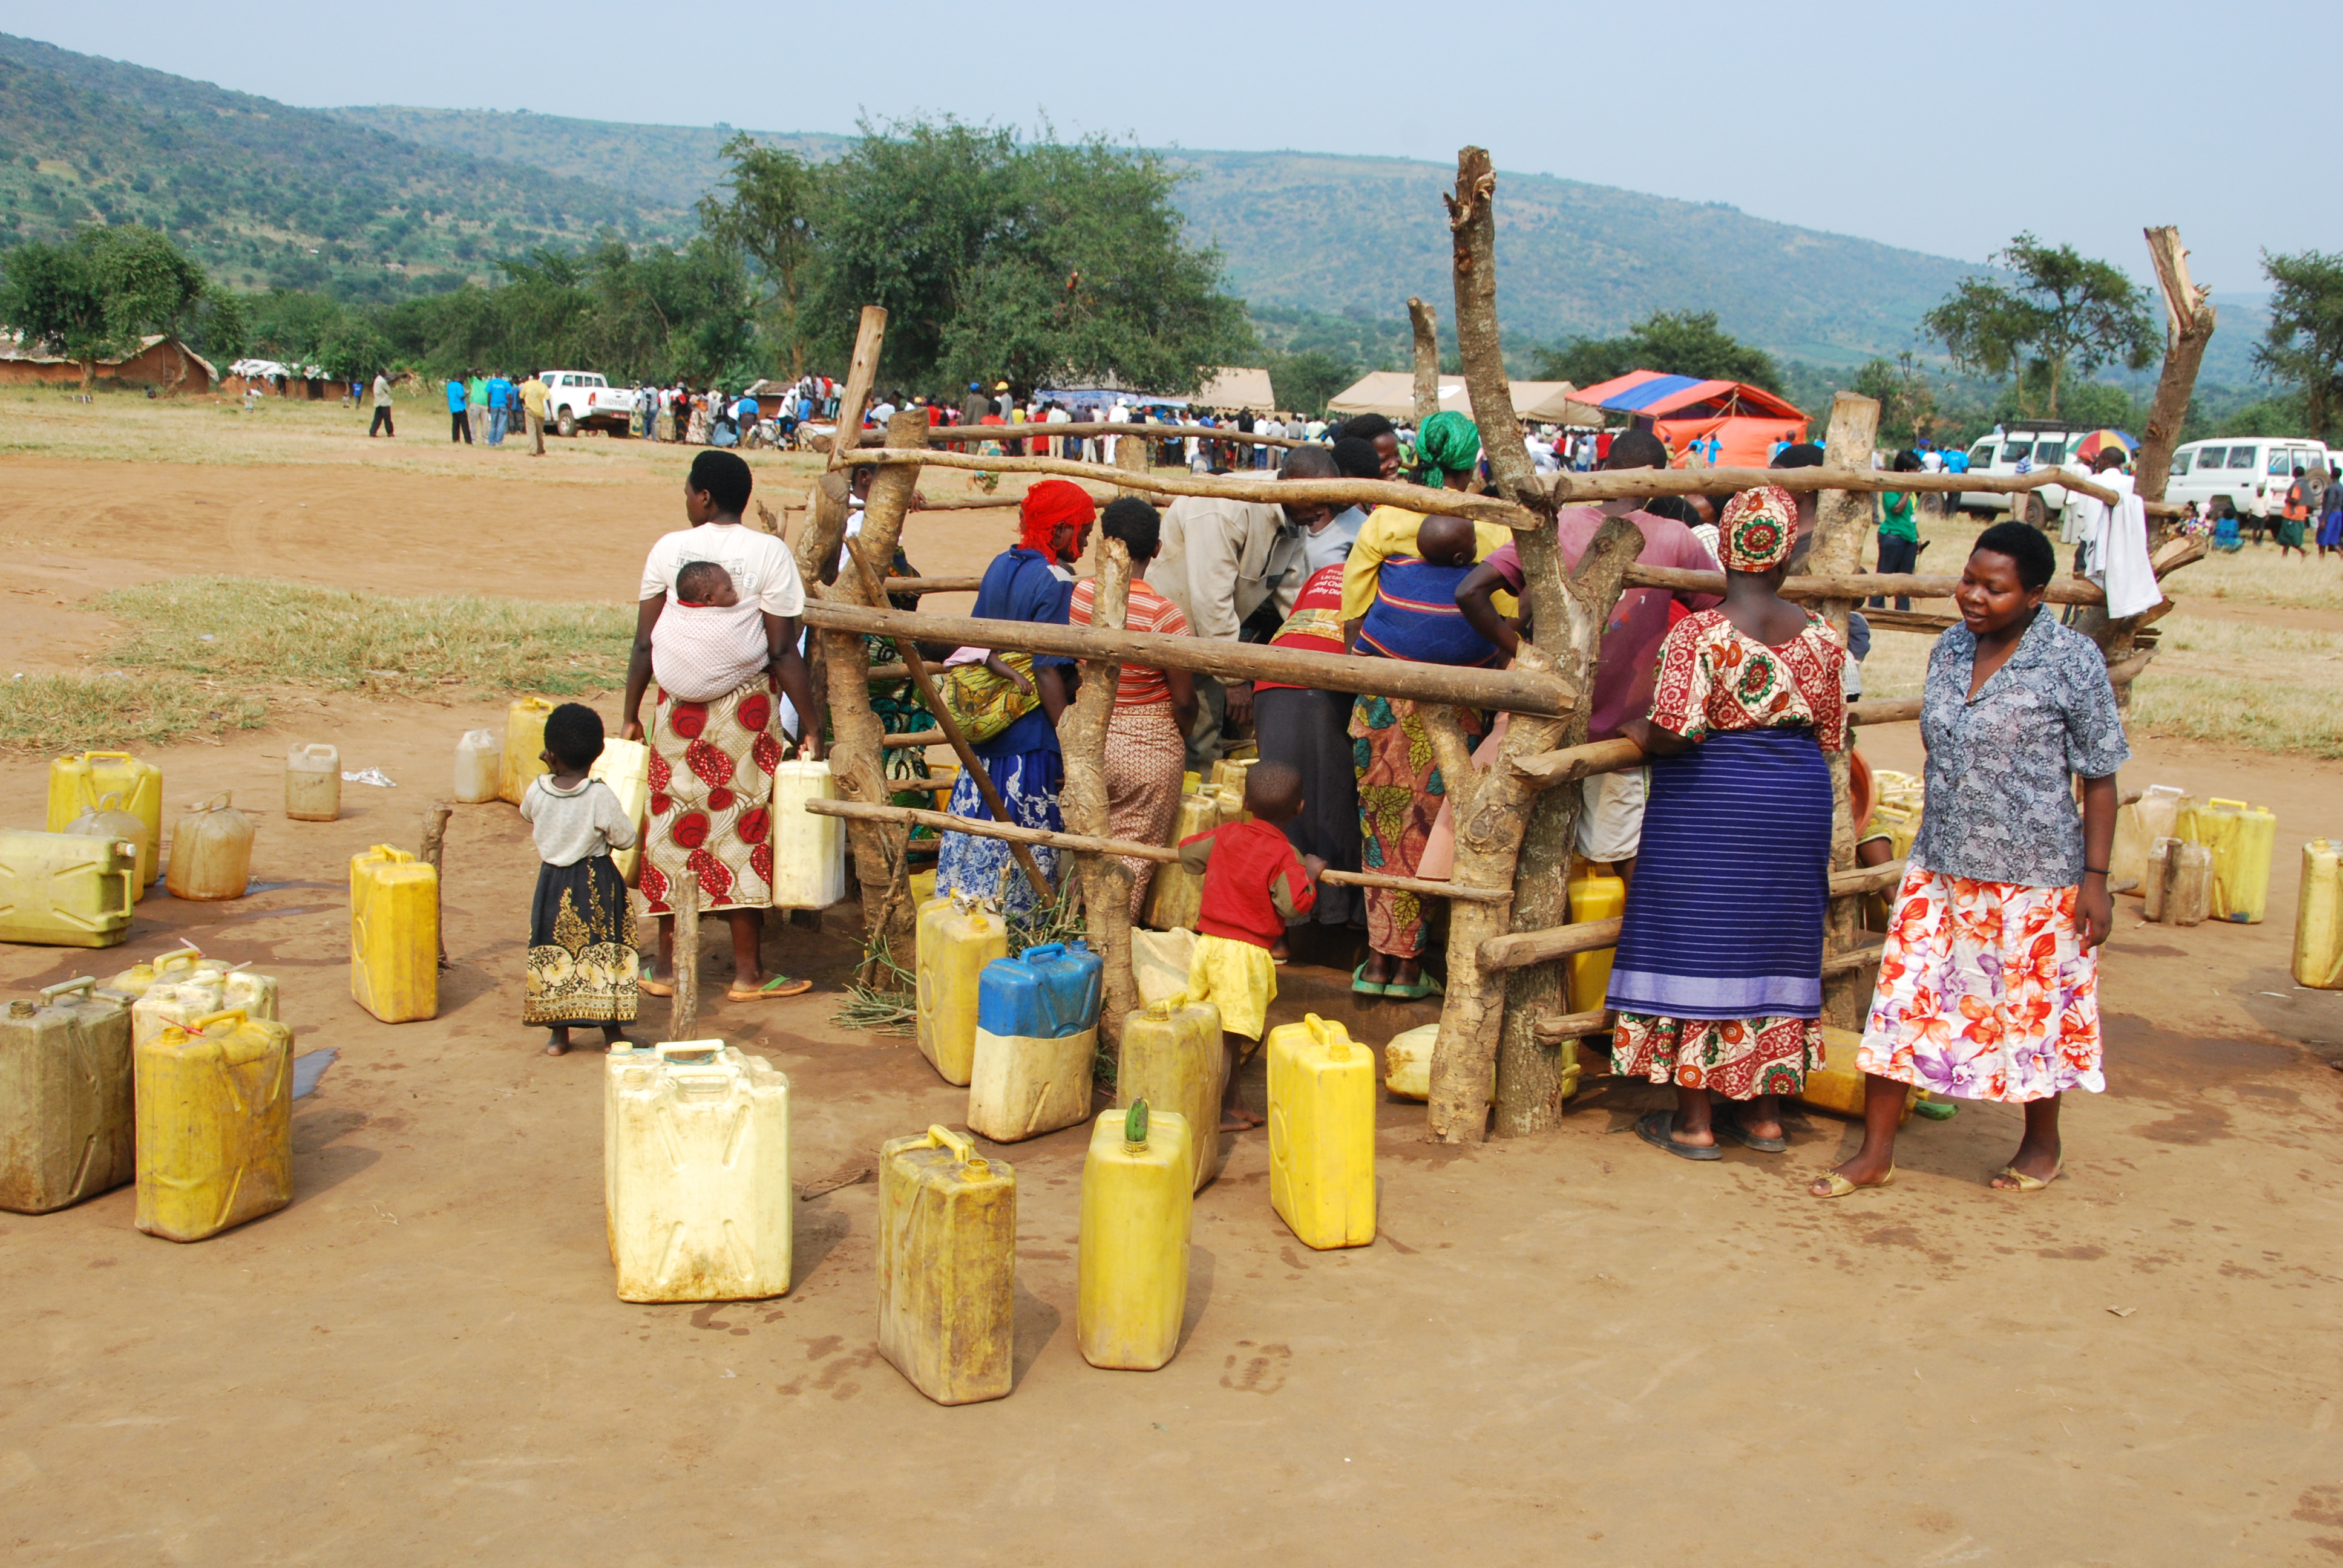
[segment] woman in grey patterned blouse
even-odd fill
[[[2113,909],[2105,877],[2117,807],[2116,771],[2129,756],[2102,654],[2089,639],[2040,609],[2056,563],[2048,539],[2015,520],[1986,530],[1966,566],[1956,598],[1964,621],[1940,637],[1928,664],[1920,724],[1927,753],[1924,817],[1892,913],[1858,1062],[1868,1076],[1863,1148],[1809,1189],[1815,1197],[1837,1197],[1893,1180],[1895,1139],[1909,1088],[2025,1105],[2025,1132],[2015,1156],[1991,1180],[1997,1191],[2038,1191],[2061,1172],[2058,1104],[2066,1089],[2104,1090],[2095,950],[2109,932]],[[2079,819],[2072,780],[2082,779]]]

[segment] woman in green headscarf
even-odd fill
[[[1363,694],[1356,699],[1350,728],[1359,792],[1364,869],[1412,877],[1444,796],[1444,784],[1413,701]],[[1417,894],[1368,889],[1368,958],[1354,970],[1353,990],[1363,994],[1420,999],[1441,990],[1437,981],[1423,973],[1421,960],[1428,940]],[[1437,509],[1428,497],[1425,513],[1382,506],[1368,517],[1345,564],[1342,601],[1345,646],[1356,649],[1361,627],[1378,598],[1384,562],[1418,561],[1417,535],[1427,513]],[[1423,480],[1457,492],[1467,488],[1481,453],[1480,433],[1471,419],[1457,411],[1441,411],[1423,422],[1416,441]],[[1513,538],[1509,528],[1475,521],[1473,559],[1483,559]],[[1509,600],[1500,613],[1514,613]]]

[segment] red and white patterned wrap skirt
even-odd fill
[[[770,805],[775,770],[786,751],[774,728],[778,707],[770,676],[760,673],[728,696],[706,701],[686,701],[658,689],[652,726],[649,809],[639,886],[652,915],[671,913],[670,890],[686,869],[699,875],[703,910],[768,908],[770,904],[774,828]]]

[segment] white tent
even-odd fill
[[[1328,403],[1329,411],[1342,416],[1375,413],[1396,421],[1409,421],[1413,416],[1413,379],[1411,373],[1395,371],[1371,371]],[[1605,421],[1601,410],[1574,400],[1574,387],[1569,382],[1519,381],[1509,384],[1517,416],[1530,422],[1600,427]],[[1440,405],[1443,409],[1454,409],[1470,416],[1473,410],[1464,378],[1459,375],[1440,377]]]
[[[1256,413],[1276,412],[1278,407],[1268,372],[1265,368],[1219,367],[1190,400],[1191,406],[1209,409],[1250,409]]]

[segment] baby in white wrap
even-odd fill
[[[740,603],[729,571],[717,562],[690,562],[679,570],[675,589],[654,626],[652,639],[653,672],[661,690],[687,701],[710,701],[732,693],[766,668],[771,658],[761,608],[757,602]]]

